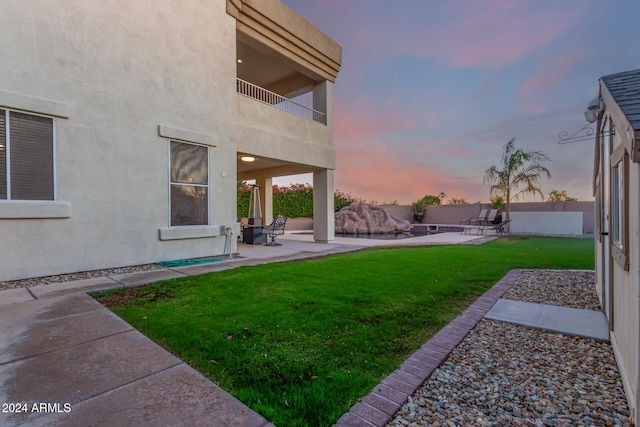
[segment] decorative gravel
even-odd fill
[[[595,291],[595,275],[593,271],[541,270],[526,270],[519,277],[509,290],[504,294],[503,298],[522,301],[575,308],[579,308],[600,311],[601,307]]]
[[[387,426],[448,426],[632,426],[620,376],[610,344],[538,330],[496,321],[483,320],[471,331],[442,364],[403,406]],[[509,298],[550,304],[591,308],[595,297],[592,272],[525,271],[508,292]],[[564,289],[549,293],[549,288],[556,286]],[[582,291],[569,289],[573,286],[581,287]]]
[[[0,290],[29,287],[80,280],[113,275],[125,274],[155,270],[165,268],[157,264],[146,264],[140,265],[88,271],[70,274],[57,275],[19,280],[0,282]]]

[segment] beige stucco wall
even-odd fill
[[[335,152],[333,143],[332,91],[333,84],[327,83],[327,102],[328,106],[327,125],[300,117],[240,95],[237,96],[238,113],[237,118],[238,126],[237,131],[238,151],[269,158],[325,169],[335,169]]]
[[[210,149],[210,225],[235,225],[236,158],[235,20],[225,12],[225,1],[209,2],[186,0],[178,2],[120,1],[24,0],[18,7],[13,1],[1,0],[0,5],[0,102],[17,109],[46,104],[48,99],[68,109],[68,118],[57,118],[57,199],[64,212],[55,219],[33,219],[53,207],[30,205],[31,219],[20,219],[25,204],[0,202],[0,280],[216,254],[223,252],[224,236],[160,241],[159,232],[169,227],[168,138],[159,136],[159,125],[194,136],[201,142],[216,145]],[[195,235],[215,235],[217,227],[212,227]]]

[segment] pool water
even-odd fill
[[[336,233],[335,236],[337,237],[358,238],[362,239],[381,240],[400,240],[413,238],[419,236],[423,236],[436,233],[432,231],[420,230],[411,230],[411,232],[386,233],[374,234],[352,234]]]

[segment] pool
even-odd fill
[[[362,239],[379,240],[399,240],[408,239],[420,236],[423,236],[438,233],[435,231],[430,231],[423,229],[416,229],[409,232],[386,233],[370,234],[367,233],[355,234],[335,233],[335,237],[356,238]],[[314,232],[301,232],[295,234],[306,235],[312,235]]]

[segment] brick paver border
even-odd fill
[[[387,424],[401,407],[442,363],[492,307],[499,298],[512,286],[523,270],[517,269],[509,272],[497,283],[480,297],[459,316],[442,329],[410,357],[395,371],[386,378],[365,397],[338,420],[334,427],[381,427]]]

